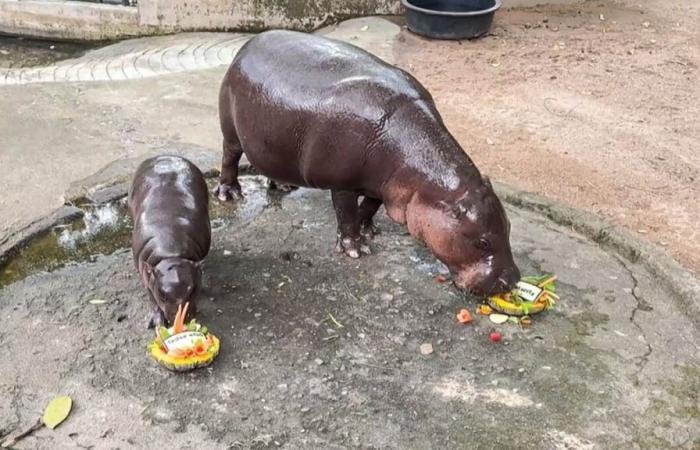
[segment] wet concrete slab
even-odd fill
[[[205,287],[200,300],[201,320],[222,339],[222,352],[211,367],[183,375],[168,373],[148,358],[145,347],[152,335],[145,328],[146,296],[135,275],[130,253],[124,249],[50,272],[33,275],[0,290],[0,393],[0,434],[31,423],[53,395],[71,394],[77,406],[67,422],[55,430],[41,430],[19,444],[18,448],[68,448],[80,445],[101,448],[143,448],[156,443],[173,448],[441,448],[641,448],[696,448],[700,443],[700,351],[697,328],[647,273],[572,232],[530,212],[509,208],[514,252],[523,273],[557,272],[562,300],[555,309],[536,316],[532,327],[524,329],[512,324],[496,325],[479,315],[472,325],[459,325],[454,316],[461,307],[474,310],[479,301],[433,279],[442,268],[425,249],[380,211],[381,234],[373,244],[374,255],[354,261],[334,253],[335,221],[328,193],[304,189],[285,195],[265,192],[263,179],[246,177],[244,204],[224,207],[225,220],[216,223],[212,251],[205,264]],[[487,336],[496,328],[504,334],[502,343],[491,342]],[[435,351],[421,355],[420,345],[430,343]]]

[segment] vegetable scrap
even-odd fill
[[[501,339],[501,333],[497,331],[493,331],[495,332],[491,332],[489,336],[491,341],[495,342],[499,342]]]
[[[493,311],[493,310],[489,305],[485,304],[480,304],[477,309],[477,313],[483,315],[489,315],[494,312]]]
[[[489,306],[497,311],[514,316],[526,316],[538,313],[546,309],[552,308],[560,298],[555,292],[555,287],[556,275],[542,275],[540,276],[529,276],[523,277],[512,291],[492,296],[487,299]]]
[[[345,326],[337,320],[336,319],[331,313],[328,313],[328,317],[331,322],[338,328],[342,328]]]
[[[489,315],[489,317],[490,321],[496,324],[502,324],[508,321],[509,320],[509,316],[504,314],[494,313]]]
[[[444,275],[440,274],[439,274],[435,276],[434,279],[437,283],[445,283],[448,279]]]
[[[457,318],[459,322],[465,324],[469,323],[473,321],[473,319],[470,313],[467,309],[461,309],[459,313],[457,314]]]
[[[218,338],[209,332],[206,327],[198,323],[193,319],[186,324],[185,319],[189,303],[185,303],[184,308],[179,305],[172,327],[168,328],[162,326],[156,330],[156,337],[148,347],[151,356],[161,365],[172,371],[186,371],[201,367],[209,366],[218,354],[220,345]]]

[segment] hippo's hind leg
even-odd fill
[[[382,200],[365,196],[360,204],[358,212],[360,224],[360,232],[366,239],[370,239],[381,232],[375,225],[373,219],[375,215],[382,203]]]
[[[290,192],[299,188],[296,186],[286,184],[282,184],[275,181],[271,179],[268,179],[268,189],[273,190],[277,190],[283,192]]]
[[[231,138],[224,139],[223,146],[222,167],[218,185],[215,189],[214,194],[222,201],[242,198],[241,187],[238,181],[238,170],[239,162],[243,154],[241,145],[237,137],[236,136],[233,143]]]
[[[359,258],[362,253],[369,254],[371,253],[370,249],[360,232],[360,220],[358,204],[359,193],[352,191],[331,191],[333,204],[336,214],[338,225],[338,236],[336,250],[345,254],[353,258]]]

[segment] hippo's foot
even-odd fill
[[[377,235],[381,233],[380,229],[371,221],[368,223],[363,223],[361,227],[361,233],[364,238],[369,241]]]
[[[233,184],[220,184],[214,189],[214,193],[220,201],[224,202],[230,200],[241,200],[243,197],[240,185],[237,183]]]
[[[167,326],[168,322],[163,312],[160,308],[156,308],[146,317],[148,329],[157,328],[161,326]]]
[[[359,258],[363,254],[370,255],[371,251],[370,247],[366,239],[362,236],[355,238],[338,235],[336,250],[339,253],[343,253],[352,258]]]
[[[275,190],[287,193],[292,191],[298,189],[298,187],[293,185],[278,183],[274,181],[270,178],[268,181],[268,189],[273,190]]]

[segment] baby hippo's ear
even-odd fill
[[[458,201],[452,204],[448,204],[447,202],[441,200],[439,203],[440,207],[454,217],[454,218],[459,219],[462,215],[466,213],[466,206],[462,202]]]
[[[147,262],[143,261],[141,264],[140,276],[144,285],[148,287],[149,289],[153,287],[155,280],[153,267]]]

